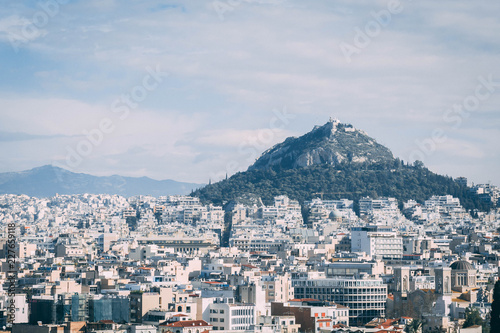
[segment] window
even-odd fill
[[[224,318],[220,318],[219,320],[220,322],[224,322]]]
[[[220,313],[223,314],[224,312],[223,308],[222,310],[221,308]]]

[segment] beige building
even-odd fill
[[[56,284],[51,287],[51,295],[56,295],[65,293],[69,293],[71,294],[76,293],[80,293],[82,292],[80,283],[79,285],[75,280],[60,280],[62,281],[57,281]]]
[[[131,323],[142,323],[143,318],[148,311],[157,309],[166,310],[168,307],[168,305],[172,299],[172,288],[160,288],[160,293],[147,293],[139,292],[130,294],[130,319]]]
[[[266,303],[275,302],[286,302],[294,298],[294,288],[292,287],[290,277],[288,273],[284,273],[284,275],[280,276],[262,276],[261,279],[260,284],[265,292]]]

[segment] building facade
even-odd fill
[[[292,285],[295,287],[295,297],[299,299],[310,298],[318,300],[329,301],[349,307],[349,315],[350,323],[365,323],[376,317],[384,317],[387,294],[387,286],[383,283],[382,279],[359,279],[337,278],[326,278],[324,279],[303,280],[293,281]]]

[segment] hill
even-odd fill
[[[80,173],[74,173],[64,169],[48,165],[29,170],[17,172],[0,173],[0,193],[5,194],[24,194],[37,197],[48,197],[57,194],[81,194],[85,193],[102,194],[115,194],[122,195],[127,197],[137,195],[151,195],[156,196],[178,194],[188,194],[193,190],[202,186],[202,184],[187,183],[179,182],[172,180],[156,180],[146,177],[125,177],[117,175],[101,177]]]
[[[272,204],[274,196],[284,194],[301,202],[321,196],[325,199],[335,199],[346,198],[356,200],[365,196],[376,197],[395,197],[401,204],[411,198],[421,203],[434,195],[444,195],[449,194],[459,198],[463,206],[467,209],[486,210],[490,207],[468,191],[467,187],[460,185],[450,177],[436,174],[430,171],[420,162],[409,165],[394,157],[389,149],[379,144],[363,132],[355,129],[350,124],[341,124],[337,121],[330,121],[322,127],[316,127],[310,132],[298,138],[290,138],[268,150],[245,172],[238,173],[226,180],[211,184],[197,190],[192,193],[203,201],[223,204],[244,195],[260,196],[265,204]]]
[[[331,119],[324,126],[317,126],[310,132],[298,138],[292,137],[264,152],[262,155],[248,170],[279,169],[290,169],[311,166],[311,165],[326,164],[334,166],[345,162],[353,164],[388,162],[392,162],[394,158],[392,153],[389,149],[378,143],[364,132],[355,128],[350,124],[343,124],[336,120]]]

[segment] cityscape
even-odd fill
[[[464,194],[487,206],[488,210],[464,208],[458,198],[451,195],[433,195],[421,202],[411,199],[401,202],[397,198],[361,196],[356,199],[342,198],[341,193],[311,193],[311,200],[298,201],[284,194],[275,196],[267,203],[253,193],[243,193],[218,205],[202,201],[196,195],[138,196],[125,197],[115,194],[59,194],[41,198],[20,194],[0,194],[0,220],[3,224],[2,271],[5,283],[2,297],[3,327],[11,326],[13,332],[51,332],[55,330],[97,332],[269,332],[469,332],[496,331],[490,324],[495,293],[500,291],[499,272],[500,188],[490,184],[472,184],[463,176],[450,181]],[[353,158],[341,168],[374,167],[386,150],[353,127],[333,119],[294,141],[295,146],[315,136],[315,150],[341,140]],[[282,161],[280,149],[290,154],[291,149],[279,145],[261,157],[269,165]],[[349,148],[349,140],[357,141],[366,139],[373,150]],[[406,166],[391,156],[383,156],[404,170],[424,169],[421,165]],[[362,155],[370,155],[375,160],[368,162]],[[220,183],[230,183],[236,175]],[[203,188],[210,189],[218,184],[209,184]],[[249,170],[263,163],[258,160]],[[274,173],[287,172],[279,167]],[[318,141],[319,132],[326,136]]]
[[[498,2],[411,0],[310,1],[290,0],[18,0],[0,5],[0,250],[0,333],[500,333],[500,93]]]

